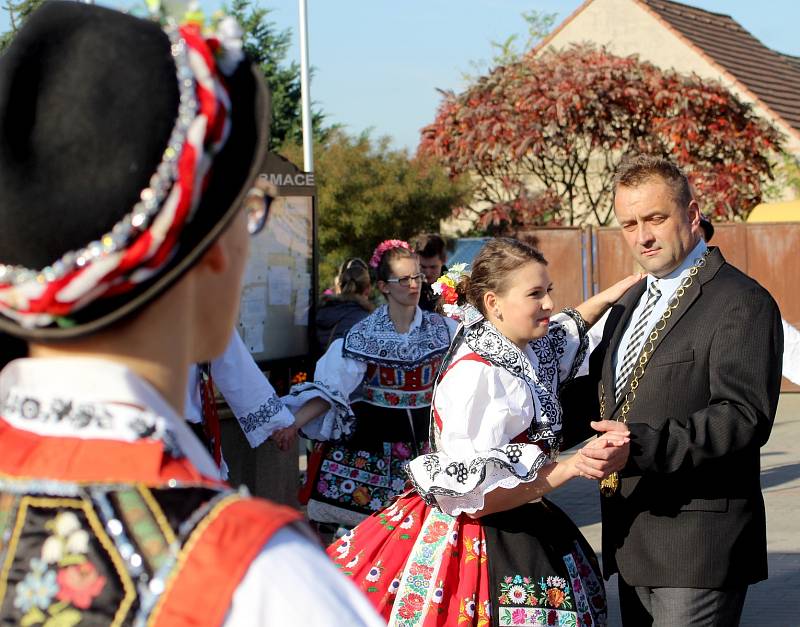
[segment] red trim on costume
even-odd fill
[[[212,514],[211,522],[188,540],[191,545],[176,577],[170,581],[154,616],[153,627],[167,627],[198,624],[221,625],[230,607],[233,595],[251,564],[269,540],[279,529],[302,518],[301,514],[295,510],[259,499],[239,499],[224,505],[222,510]]]
[[[141,483],[152,486],[162,485],[171,480],[183,482],[204,484],[215,487],[223,486],[224,482],[203,476],[187,458],[176,459],[166,454],[162,441],[144,439],[136,442],[44,436],[15,428],[0,418],[0,474],[21,478],[38,478],[69,482],[118,483]]]

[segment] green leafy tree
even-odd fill
[[[291,45],[291,33],[290,29],[278,30],[276,24],[269,20],[270,9],[262,8],[250,0],[234,0],[230,6],[226,8],[226,12],[236,18],[245,32],[244,45],[246,52],[260,67],[270,87],[272,102],[272,117],[270,149],[276,150],[287,142],[302,144],[302,136],[300,65],[295,62],[286,63],[286,57]],[[317,108],[312,113],[312,130],[315,137],[323,139],[328,131],[324,126],[324,114]]]
[[[269,18],[271,11],[250,0],[233,0],[232,4],[225,7],[225,12],[235,17],[244,30],[244,43],[246,51],[261,69],[270,87],[272,100],[272,118],[270,148],[276,150],[286,142],[302,143],[300,67],[296,62],[287,62],[287,55],[292,43],[290,29],[280,30]],[[3,7],[8,14],[11,29],[0,36],[0,51],[7,46],[27,16],[42,4],[43,0],[5,0]],[[312,113],[312,131],[316,137],[323,138],[327,130],[324,126],[324,115],[317,107]],[[146,14],[145,6],[140,6],[136,12]]]
[[[492,59],[488,62],[484,60],[470,62],[472,73],[468,72],[463,75],[466,82],[471,82],[487,72],[494,67],[507,65],[519,61],[525,53],[531,50],[551,32],[557,20],[558,13],[545,13],[535,10],[522,12],[521,16],[526,24],[526,32],[524,42],[518,33],[512,34],[502,41],[490,41],[493,52]]]
[[[43,0],[21,0],[18,2],[12,2],[12,0],[6,0],[2,6],[8,16],[10,25],[10,30],[0,35],[0,53],[5,49],[21,26],[25,19],[43,3]]]
[[[368,261],[374,247],[384,239],[393,238],[407,239],[422,231],[438,230],[440,220],[450,215],[454,208],[464,203],[470,195],[466,179],[462,177],[450,178],[444,169],[427,157],[410,157],[407,151],[390,148],[389,138],[373,139],[367,131],[359,136],[351,136],[337,128],[324,140],[315,144],[315,175],[318,193],[318,241],[320,256],[320,281],[323,288],[331,284],[339,264],[349,257],[356,256]],[[296,164],[302,161],[302,149],[296,145],[288,144],[281,153]]]

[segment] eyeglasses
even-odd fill
[[[423,281],[425,275],[422,272],[417,274],[400,277],[395,277],[387,279],[386,278],[386,282],[391,283],[396,283],[404,287],[410,287],[412,280],[419,284]]]
[[[247,217],[247,229],[249,234],[253,236],[259,233],[265,226],[272,201],[278,196],[278,188],[264,175],[259,175],[253,187],[248,190],[244,203],[244,207]]]

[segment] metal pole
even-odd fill
[[[313,172],[313,146],[312,121],[310,107],[309,72],[308,36],[307,25],[307,0],[299,0],[300,44],[301,90],[302,127],[304,168],[305,172]]]

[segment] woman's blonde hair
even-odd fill
[[[346,297],[351,296],[363,295],[370,289],[371,285],[370,273],[366,262],[359,258],[350,258],[341,265],[336,280],[339,294]]]

